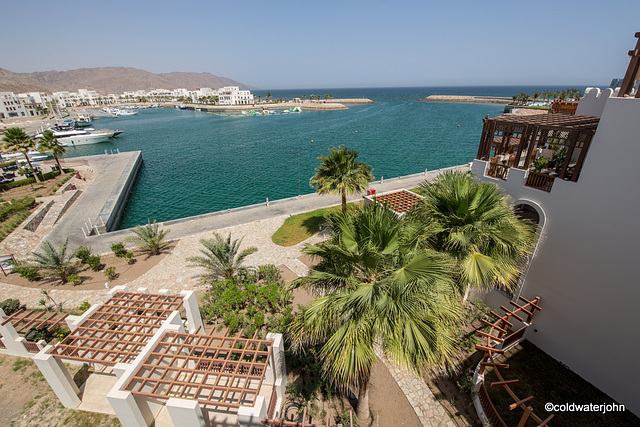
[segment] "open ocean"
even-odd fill
[[[503,112],[504,105],[419,102],[415,100],[432,94],[459,95],[511,96],[523,92],[527,93],[563,90],[566,86],[502,86],[498,87],[455,87],[285,90],[252,91],[264,98],[269,91],[274,99],[329,94],[336,98],[368,98],[379,103],[352,107],[341,111],[303,111],[299,113],[259,116],[200,112],[165,108],[139,110],[139,115],[116,118],[101,118],[94,122],[94,127],[124,130],[123,134],[108,143],[69,148],[66,157],[100,154],[117,148],[121,151],[141,150],[144,162],[119,227],[126,228],[155,219],[159,222],[263,202],[268,198],[274,200],[314,192],[308,182],[319,162],[317,156],[328,153],[329,148],[343,144],[360,152],[359,160],[371,164],[376,179],[396,177],[471,162],[475,156],[482,128],[482,118],[487,115],[496,116]],[[582,90],[586,86],[570,86]]]

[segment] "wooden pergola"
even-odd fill
[[[618,95],[618,97],[622,97],[629,96],[635,85],[640,77],[640,32],[635,33],[635,37],[639,39],[636,44],[635,49],[628,52],[631,59]],[[635,93],[635,98],[640,98],[640,89]]]
[[[505,178],[509,168],[513,167],[526,170],[536,159],[536,152],[541,153],[543,149],[551,152],[557,161],[553,168],[542,174],[552,179],[557,178],[566,180],[577,181],[591,141],[599,122],[599,117],[558,114],[539,114],[526,116],[503,115],[493,118],[483,118],[484,125],[476,159],[490,161],[491,166],[489,174],[497,178]],[[565,152],[563,159],[559,153]]]
[[[126,292],[117,292],[104,304],[84,321],[68,336],[60,343],[51,349],[49,353],[60,359],[69,359],[92,363],[98,363],[106,365],[114,365],[121,362],[128,363],[136,357],[171,313],[182,308],[183,302],[182,296]]]
[[[272,350],[273,342],[269,340],[251,339],[225,336],[221,337],[168,331],[161,339],[142,363],[124,388],[135,395],[167,399],[174,397],[195,400],[202,404],[234,408],[242,406],[253,406],[260,391]]]
[[[68,314],[56,312],[39,311],[33,310],[20,309],[9,316],[4,316],[2,323],[3,326],[10,322],[18,334],[33,328],[37,329],[43,326],[48,326],[49,330],[59,326],[67,327],[65,320]]]

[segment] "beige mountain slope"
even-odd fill
[[[253,88],[228,78],[215,76],[209,73],[197,73],[177,72],[162,74],[155,74],[141,69],[122,67],[101,67],[99,68],[84,68],[66,71],[50,71],[27,73],[14,73],[8,70],[0,69],[0,91],[24,92],[29,91],[43,91],[47,92],[60,91],[75,91],[81,88],[95,90],[103,94],[113,93],[118,94],[125,91],[140,90],[185,88],[191,90],[203,87],[217,88],[225,86],[238,86],[251,89]]]

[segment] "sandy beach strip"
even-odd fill
[[[469,103],[479,103],[502,104],[508,104],[512,102],[512,98],[502,97],[495,97],[485,96],[481,97],[473,96],[449,95],[430,95],[425,98],[419,99],[419,101],[436,102],[446,102]]]

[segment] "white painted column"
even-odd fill
[[[149,413],[143,414],[134,396],[131,392],[113,389],[107,394],[107,398],[110,404],[123,427],[145,427],[150,425],[153,421],[153,416]]]
[[[20,337],[11,323],[12,322],[8,322],[4,325],[1,324],[4,322],[3,316],[5,316],[4,312],[0,307],[0,334],[2,337],[8,353],[15,356],[26,357],[30,357],[30,355],[22,343],[24,340],[24,338]]]
[[[243,406],[238,407],[238,421],[239,425],[243,427],[262,426],[261,419],[263,418],[267,418],[267,408],[264,396],[257,396],[253,407]]]
[[[272,384],[276,391],[277,402],[276,403],[276,414],[280,414],[282,406],[284,402],[287,382],[284,348],[284,342],[282,334],[270,333],[266,335],[267,340],[273,340],[272,353],[265,374],[265,384]]]
[[[65,320],[71,332],[72,332],[81,324],[100,308],[103,304],[94,304],[87,310],[83,314],[78,316],[74,315],[70,315],[65,318]]]
[[[107,294],[109,298],[113,297],[115,293],[120,292],[127,292],[128,288],[128,287],[124,285],[120,285],[112,288],[107,292]]]
[[[53,346],[48,345],[39,353],[32,358],[46,380],[63,405],[68,408],[76,408],[81,402],[78,396],[79,390],[67,369],[62,362],[50,354],[46,354]]]
[[[204,325],[201,316],[196,296],[194,291],[189,290],[180,292],[183,297],[183,305],[185,309],[186,314],[188,323],[189,333],[194,333],[200,327],[201,334],[204,334]]]
[[[197,401],[177,398],[170,398],[165,405],[167,409],[175,427],[197,427],[195,426],[205,427],[206,425],[202,409]]]

